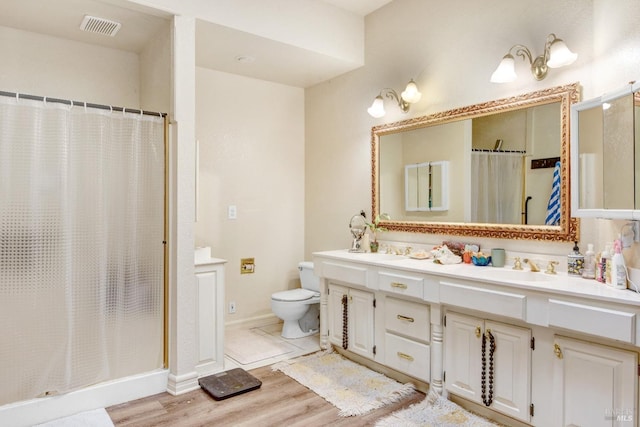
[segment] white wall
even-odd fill
[[[619,0],[613,3],[603,0],[547,0],[535,1],[488,0],[484,2],[423,0],[396,0],[366,17],[365,66],[328,82],[306,89],[307,200],[306,205],[306,236],[305,251],[308,257],[314,251],[348,247],[349,235],[345,225],[353,214],[363,209],[371,213],[370,129],[374,125],[414,117],[574,82],[581,82],[584,97],[593,97],[605,91],[619,88],[629,81],[640,77],[637,65],[640,61],[640,27],[633,24],[640,18],[636,0]],[[565,41],[571,49],[579,54],[578,60],[567,68],[550,70],[545,80],[535,81],[521,58],[516,57],[516,67],[519,77],[515,82],[501,85],[490,83],[488,79],[502,57],[512,45],[519,43],[527,46],[536,54],[540,54],[547,35],[552,32]],[[381,88],[389,86],[400,92],[410,78],[414,78],[423,94],[421,101],[414,105],[408,115],[402,115],[397,107],[387,103],[387,117],[372,119],[365,111]],[[597,247],[614,237],[619,226],[611,221],[583,221],[581,241],[595,243]],[[554,254],[568,254],[573,244],[542,242],[497,240],[497,244],[508,249]],[[431,243],[443,237],[408,233],[385,233],[383,239]],[[491,247],[496,241],[481,242]]]
[[[299,286],[297,264],[304,259],[304,200],[305,196],[304,93],[302,89],[201,68],[196,69],[196,136],[200,146],[198,218],[195,228],[195,242],[197,246],[211,246],[213,255],[227,260],[226,275],[226,301],[236,301],[237,312],[226,316],[227,323],[271,314],[271,293]],[[254,274],[240,274],[240,258],[255,258],[256,268]],[[227,210],[231,204],[237,207],[237,219],[228,219]]]
[[[2,57],[0,64],[0,90],[110,105],[137,108],[140,103],[140,68],[138,54],[91,45],[0,26],[0,53]]]

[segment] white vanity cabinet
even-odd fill
[[[328,329],[329,341],[334,345],[345,348],[354,353],[371,359],[375,358],[374,327],[374,293],[329,282],[328,287]]]
[[[473,402],[486,406],[486,402],[492,401],[489,407],[512,417],[526,422],[530,422],[531,386],[531,329],[524,328],[453,312],[447,312],[445,319],[444,338],[445,348],[444,355],[445,387],[448,392],[465,398]],[[490,362],[491,350],[489,335],[493,336],[495,347],[493,358],[493,389],[491,394],[490,386],[491,366]],[[482,385],[483,357],[485,370],[485,395],[483,403]],[[483,335],[485,335],[485,352],[484,357],[482,350]]]
[[[628,426],[637,425],[636,399],[637,393],[638,360],[637,353],[607,346],[555,335],[554,340],[554,349],[555,359],[553,367],[553,379],[554,425],[563,426]]]
[[[314,254],[315,273],[321,280],[321,346],[342,346],[342,295],[350,299],[347,313],[349,322],[349,350],[376,362],[371,368],[387,367],[390,375],[402,380],[404,374],[428,384],[431,390],[451,396],[470,409],[490,414],[504,424],[523,423],[542,427],[591,426],[638,426],[638,356],[640,352],[640,294],[628,291],[617,291],[596,282],[559,274],[553,276],[509,269],[480,268],[468,265],[438,265],[431,262],[383,254],[352,254],[345,251],[328,251]],[[489,341],[485,345],[485,400],[482,396],[482,338],[489,329],[495,341],[492,401],[488,407],[483,400],[489,401]],[[378,354],[370,353],[376,345]]]

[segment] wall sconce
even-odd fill
[[[400,96],[392,89],[387,88],[383,89],[380,93],[374,100],[371,106],[367,110],[370,115],[375,118],[379,118],[385,115],[383,95],[392,100],[395,100],[403,113],[409,112],[410,104],[420,101],[422,95],[419,91],[415,82],[414,82],[412,78]]]
[[[569,50],[563,40],[558,38],[552,33],[547,36],[543,54],[534,58],[529,49],[522,45],[518,44],[511,47],[508,52],[503,58],[499,65],[492,75],[490,81],[496,83],[504,83],[514,81],[516,78],[514,56],[510,53],[515,49],[515,53],[523,58],[523,60],[528,60],[531,66],[531,72],[536,80],[541,80],[545,78],[547,74],[548,68],[557,68],[569,65],[576,60],[577,55]]]

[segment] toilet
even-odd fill
[[[293,339],[308,336],[317,333],[319,329],[319,309],[320,297],[319,278],[313,274],[313,262],[299,262],[298,267],[301,284],[301,288],[278,292],[272,294],[271,301],[271,305],[273,313],[284,321],[281,336],[288,339]]]

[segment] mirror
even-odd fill
[[[593,99],[576,104],[571,108],[572,148],[571,152],[572,166],[572,214],[578,217],[591,217],[633,219],[640,218],[640,173],[636,170],[640,169],[640,138],[640,125],[636,125],[640,116],[640,84],[632,83],[615,92]]]
[[[526,94],[372,127],[372,215],[387,213],[392,218],[382,224],[387,230],[500,238],[567,241],[577,240],[579,222],[570,216],[569,191],[569,108],[579,97],[578,83],[574,83]],[[406,209],[411,204],[405,191],[404,165],[427,163],[431,159],[439,159],[448,163],[448,195],[447,210],[418,210]],[[552,224],[547,222],[548,213],[554,209],[558,220]],[[548,208],[552,199],[559,202]],[[554,190],[559,197],[553,199]]]

